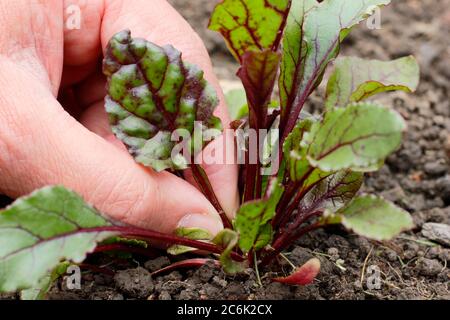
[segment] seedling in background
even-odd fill
[[[201,190],[219,212],[226,228],[214,238],[204,230],[179,228],[173,236],[117,224],[110,221],[72,192],[62,187],[47,187],[17,201],[0,213],[0,291],[9,292],[33,288],[25,296],[29,298],[41,298],[50,281],[66,266],[63,261],[81,263],[89,252],[113,250],[144,253],[154,241],[167,244],[169,253],[175,255],[199,250],[211,253],[211,257],[185,260],[164,269],[199,266],[211,260],[229,273],[237,273],[247,266],[264,266],[270,263],[299,238],[310,231],[337,223],[357,234],[379,241],[388,240],[414,225],[408,213],[380,197],[369,195],[358,195],[365,173],[378,170],[390,154],[399,148],[406,122],[392,109],[365,100],[376,94],[393,90],[414,91],[418,85],[419,68],[413,57],[407,57],[387,62],[348,57],[337,58],[341,43],[353,28],[380,7],[388,4],[390,0],[291,0],[224,0],[215,7],[209,27],[223,35],[231,52],[240,65],[238,73],[245,90],[245,104],[239,99],[244,94],[237,94],[228,101],[241,101],[230,107],[235,118],[232,126],[247,130],[279,129],[278,149],[267,138],[257,144],[257,155],[263,150],[277,152],[280,168],[270,176],[262,175],[267,164],[258,157],[256,163],[246,162],[240,169],[240,193],[241,205],[233,222],[229,221],[214,192],[205,171],[194,160],[210,139],[222,130],[220,120],[212,115],[218,103],[217,94],[203,77],[203,72],[182,59],[182,54],[171,46],[160,47],[145,40],[132,38],[128,30],[115,35],[109,43],[104,62],[104,72],[108,79],[108,92],[105,104],[113,132],[126,146],[136,161],[157,171],[168,170],[182,177],[182,171],[190,168]],[[327,65],[335,61],[329,78],[321,117],[314,117],[302,112],[309,97],[323,80]],[[302,285],[310,283],[319,271],[320,263],[315,258],[295,270],[291,276],[272,279],[282,283]],[[189,135],[183,137],[184,154],[172,152],[177,143],[171,139],[174,132],[179,130]],[[248,141],[244,139],[245,157],[250,159]],[[279,101],[273,94],[276,84],[279,90]],[[200,124],[203,130],[198,131],[195,126]],[[126,239],[140,239],[134,242]]]

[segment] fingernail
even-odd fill
[[[178,224],[178,228],[182,227],[183,228],[199,228],[208,230],[212,235],[215,235],[223,229],[223,225],[221,221],[216,218],[206,214],[188,214],[181,219]]]

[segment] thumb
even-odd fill
[[[202,194],[190,184],[167,172],[156,173],[140,166],[127,154],[81,125],[65,111],[53,96],[49,87],[36,79],[29,71],[6,59],[0,57],[0,191],[12,197],[21,196],[37,188],[47,185],[61,184],[79,193],[102,212],[119,221],[164,232],[172,232],[177,226],[206,228],[214,234],[223,228],[218,214]]]

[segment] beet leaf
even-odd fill
[[[251,51],[257,52],[266,49],[276,51],[279,45],[289,9],[290,5],[290,0],[224,0],[218,4],[212,14],[209,26],[209,29],[220,32],[224,37],[229,48],[238,61],[242,62],[244,54]]]
[[[340,107],[345,107],[351,103],[361,101],[374,95],[382,92],[398,90],[409,92],[414,92],[418,85],[419,73],[419,67],[417,61],[410,56],[391,61],[366,60],[355,57],[344,57],[337,60],[334,66],[334,70],[328,81],[326,104],[327,108]]]
[[[390,240],[403,231],[408,230],[414,227],[413,221],[410,215],[404,210],[381,198],[373,196],[362,196],[356,198],[347,205],[335,213],[324,217],[330,223],[341,223],[347,228],[360,235],[379,241]]]
[[[27,197],[18,200],[9,207],[0,212],[0,291],[13,292],[22,289],[37,287],[40,281],[50,273],[62,260],[67,260],[80,264],[85,258],[87,253],[92,252],[98,243],[117,234],[111,231],[98,231],[96,227],[110,226],[110,222],[103,218],[95,209],[88,205],[77,195],[61,187],[50,187],[39,190]]]
[[[218,100],[215,90],[203,79],[203,72],[193,65],[187,63],[182,60],[181,53],[171,46],[160,47],[143,39],[132,39],[129,31],[122,31],[114,36],[109,42],[104,62],[104,72],[108,79],[108,94],[106,98],[106,108],[113,132],[127,146],[130,153],[135,157],[136,161],[159,171],[166,169],[184,169],[188,167],[189,160],[179,153],[172,155],[176,143],[176,134],[189,141],[183,141],[191,154],[201,151],[205,143],[203,135],[207,129],[221,129],[221,124],[219,119],[213,116],[213,112],[218,104]],[[201,140],[200,146],[196,141]]]
[[[405,122],[399,114],[388,109],[374,104],[363,103],[348,106],[347,108],[334,109],[327,112],[324,116],[323,121],[314,123],[310,131],[302,141],[309,145],[306,157],[311,165],[325,171],[335,171],[343,169],[349,169],[366,172],[371,171],[391,153],[397,149],[400,145],[403,132],[406,128]]]
[[[330,61],[336,57],[339,52],[340,44],[348,34],[351,28],[372,14],[376,7],[389,4],[391,0],[355,0],[349,1],[333,0],[321,1],[323,2],[297,0],[293,2],[293,9],[290,13],[289,21],[284,38],[284,45],[280,81],[280,88],[282,116],[282,124],[284,128],[283,137],[286,137],[295,126],[296,120],[308,97],[321,81],[326,67]]]

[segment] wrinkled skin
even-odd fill
[[[104,110],[105,80],[101,72],[102,52],[111,36],[124,29],[130,29],[133,36],[145,38],[160,45],[171,44],[183,52],[184,60],[199,65],[205,72],[205,76],[217,89],[222,102],[223,95],[213,74],[210,60],[201,40],[175,10],[165,0],[16,0],[0,1],[0,192],[13,197],[21,196],[45,185],[62,184],[81,194],[86,200],[114,219],[131,224],[168,232],[179,226],[206,228],[215,233],[222,228],[217,212],[197,189],[191,176],[187,173],[187,182],[167,172],[156,173],[135,163],[124,147],[111,133]],[[221,203],[228,215],[232,215],[237,205],[237,171],[234,165],[212,165],[205,168]],[[70,30],[65,26],[71,15],[65,9],[73,3],[81,8],[81,30]],[[224,103],[215,111],[226,127],[229,121]],[[220,140],[207,146],[219,149]]]

